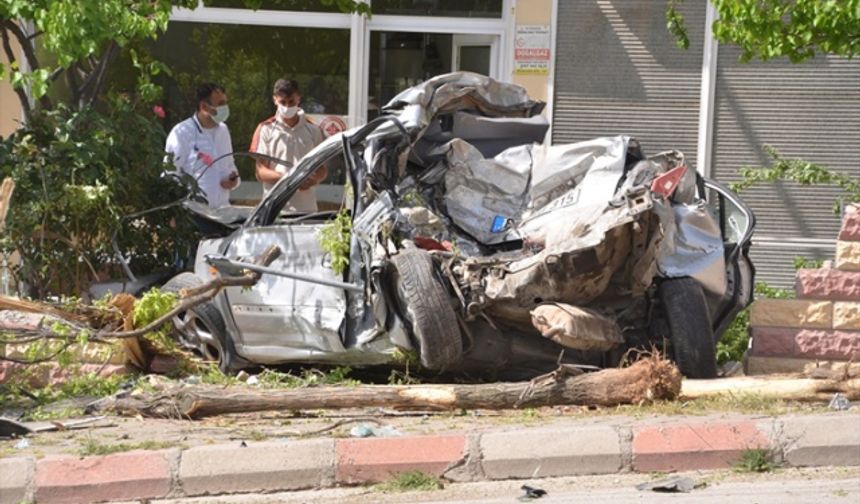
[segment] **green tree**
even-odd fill
[[[166,29],[173,7],[197,7],[198,0],[0,0],[0,47],[9,63],[0,67],[0,78],[10,81],[28,120],[21,128],[0,143],[0,179],[10,177],[17,183],[5,231],[0,238],[0,253],[18,252],[23,260],[12,272],[30,295],[83,294],[90,282],[120,275],[110,240],[116,231],[120,247],[138,274],[170,267],[186,256],[194,237],[176,206],[140,216],[139,211],[179,201],[184,191],[163,178],[165,133],[157,117],[163,110],[148,108],[162,93],[157,83],[170,69],[146,50]],[[132,68],[132,85],[118,92],[107,86],[111,65],[122,59],[124,53]],[[368,12],[368,6],[351,0],[315,0],[338,10]],[[266,7],[295,6],[303,0],[266,0]],[[236,7],[259,8],[264,0],[236,0]],[[119,226],[123,215],[139,215],[127,226]]]
[[[860,0],[709,0],[719,14],[712,26],[713,35],[719,42],[738,46],[741,50],[741,60],[745,62],[786,57],[793,63],[801,63],[819,54],[832,55],[850,58],[860,55]],[[786,159],[773,147],[765,145],[764,149],[773,161],[770,167],[741,167],[742,181],[733,185],[733,189],[739,191],[760,182],[793,181],[802,185],[819,184],[834,184],[842,190],[842,199],[852,202],[860,202],[860,179],[833,171],[823,166],[800,159]],[[666,13],[667,29],[676,36],[678,46],[685,49],[690,45],[683,17],[676,8],[683,0],[669,0]],[[838,200],[833,206],[837,214],[840,204]]]
[[[832,54],[850,58],[860,54],[860,0],[710,0],[719,15],[712,27],[715,38],[722,43],[737,45],[742,51],[741,60],[748,61],[755,59],[766,60],[785,56],[795,63],[810,59],[816,54]],[[686,48],[689,44],[683,17],[675,7],[684,0],[669,0],[666,16],[669,30],[677,37],[679,47]]]
[[[68,103],[78,108],[93,105],[100,96],[104,86],[108,67],[122,48],[134,49],[137,44],[156,38],[165,31],[173,7],[194,8],[199,4],[194,0],[0,0],[0,43],[9,63],[0,67],[0,79],[7,78],[11,83],[26,114],[32,109],[31,98],[38,101],[42,108],[50,108],[54,105],[48,97],[49,86],[64,77],[68,90]],[[157,89],[152,83],[152,77],[166,70],[165,66],[156,61],[144,61],[133,54],[135,68],[140,71],[139,88],[144,97],[151,99],[157,97]],[[342,11],[369,14],[369,5],[351,0],[319,0],[324,5],[335,6]],[[263,0],[240,0],[243,6],[257,10],[262,4]],[[271,0],[269,4],[292,6],[292,0]],[[22,61],[17,57],[13,41],[19,45],[24,56]]]

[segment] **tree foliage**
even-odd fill
[[[196,8],[198,0],[0,0],[0,43],[9,63],[6,67],[0,64],[0,78],[7,78],[15,89],[26,114],[32,108],[28,94],[39,101],[42,108],[50,108],[53,104],[47,97],[50,85],[64,76],[70,93],[70,104],[77,107],[92,105],[99,96],[104,84],[108,66],[122,48],[133,48],[138,44],[156,38],[166,30],[170,15],[174,8]],[[341,11],[369,14],[369,6],[354,0],[320,0],[324,5],[335,6]],[[135,66],[141,73],[143,85],[151,84],[150,76],[166,70],[162,65],[140,64]],[[262,0],[241,0],[241,6],[256,9],[262,5]],[[16,55],[13,40],[21,47],[24,55],[22,62]]]
[[[195,235],[176,207],[140,216],[121,227],[121,217],[181,199],[184,189],[160,176],[167,167],[164,162],[164,128],[150,106],[163,95],[158,81],[171,70],[146,49],[165,32],[173,8],[196,8],[199,0],[0,0],[0,46],[9,64],[0,65],[0,78],[10,81],[27,118],[25,125],[0,143],[0,179],[11,176],[16,184],[6,230],[0,238],[0,253],[19,252],[22,261],[13,270],[19,282],[28,285],[27,295],[81,294],[94,281],[121,277],[110,239],[119,229],[118,242],[137,273],[163,270],[188,257]],[[116,93],[107,86],[111,65],[126,55],[134,84]],[[368,5],[351,0],[317,0],[323,4],[342,11],[368,13]],[[234,7],[264,7],[263,0],[236,0]],[[295,0],[267,0],[266,8],[295,5]]]
[[[0,252],[18,251],[23,260],[14,270],[16,278],[30,286],[30,294],[42,297],[53,294],[81,293],[92,282],[106,277],[119,278],[111,246],[111,237],[115,230],[122,229],[118,237],[121,247],[139,273],[171,267],[178,257],[185,257],[194,235],[175,208],[143,216],[120,228],[120,218],[125,215],[182,198],[184,190],[162,177],[165,133],[160,125],[149,117],[141,114],[129,98],[118,96],[111,100],[108,114],[89,108],[78,111],[61,104],[52,110],[37,109],[31,113],[27,124],[0,142],[0,179],[11,176],[17,183],[5,231],[0,238]]]
[[[795,63],[809,59],[818,53],[852,57],[860,55],[860,0],[710,0],[719,16],[712,27],[715,38],[721,42],[736,45],[742,50],[741,60],[748,61],[754,59],[767,60],[784,57]],[[689,44],[683,17],[675,7],[684,0],[669,0],[666,16],[669,30],[677,37],[679,47],[686,48]]]
[[[782,157],[774,147],[765,144],[764,149],[772,159],[772,164],[767,167],[755,167],[745,166],[740,169],[742,180],[731,185],[732,190],[739,192],[758,183],[765,182],[771,183],[782,180],[792,181],[802,185],[810,185],[831,184],[836,186],[842,191],[841,200],[845,202],[860,202],[860,178],[837,172],[820,165],[801,159]],[[835,201],[834,206],[834,212],[838,214],[841,206],[840,201]]]

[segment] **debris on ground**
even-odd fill
[[[845,411],[849,409],[851,405],[849,401],[845,395],[841,393],[835,393],[828,406],[831,409],[838,411]]]
[[[363,438],[370,437],[395,437],[402,436],[402,433],[394,427],[390,425],[380,426],[373,426],[365,423],[352,427],[349,433],[351,437]]]
[[[523,501],[527,501],[541,498],[549,494],[545,490],[538,488],[532,487],[528,485],[522,485],[521,488],[525,493],[517,499]]]
[[[647,490],[664,493],[688,493],[695,489],[704,487],[706,483],[698,482],[690,477],[684,476],[676,475],[667,478],[651,482],[642,483],[636,486],[638,490],[643,491]]]

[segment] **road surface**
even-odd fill
[[[685,473],[706,486],[685,494],[671,494],[635,490],[637,484],[661,478],[666,475],[631,474],[541,479],[533,480],[448,484],[444,490],[424,492],[383,493],[372,487],[341,488],[271,494],[243,495],[151,501],[152,504],[270,504],[326,503],[351,504],[418,503],[507,504],[521,502],[517,499],[524,493],[519,488],[524,483],[547,490],[548,496],[528,501],[537,504],[569,503],[584,504],[671,503],[712,504],[794,504],[819,502],[854,504],[860,503],[860,468],[817,468],[813,469],[787,469],[765,474],[739,474],[728,471]]]

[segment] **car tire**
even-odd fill
[[[240,368],[233,343],[229,337],[222,317],[218,309],[210,302],[206,302],[177,315],[173,322],[175,328],[180,335],[180,343],[199,354],[206,360],[217,362],[220,370],[225,374],[237,372]],[[162,286],[161,291],[166,292],[179,293],[182,289],[195,287],[203,285],[203,281],[194,273],[184,272],[172,278]]]
[[[713,378],[717,376],[716,349],[712,323],[705,295],[700,284],[692,277],[665,279],[659,286],[658,291],[660,300],[664,308],[674,360],[682,374],[689,378]]]
[[[398,309],[410,328],[418,350],[420,364],[426,369],[435,370],[444,370],[459,362],[463,354],[463,343],[457,316],[451,304],[451,297],[438,278],[433,261],[429,253],[421,249],[404,249],[391,258],[391,282],[396,287]]]

